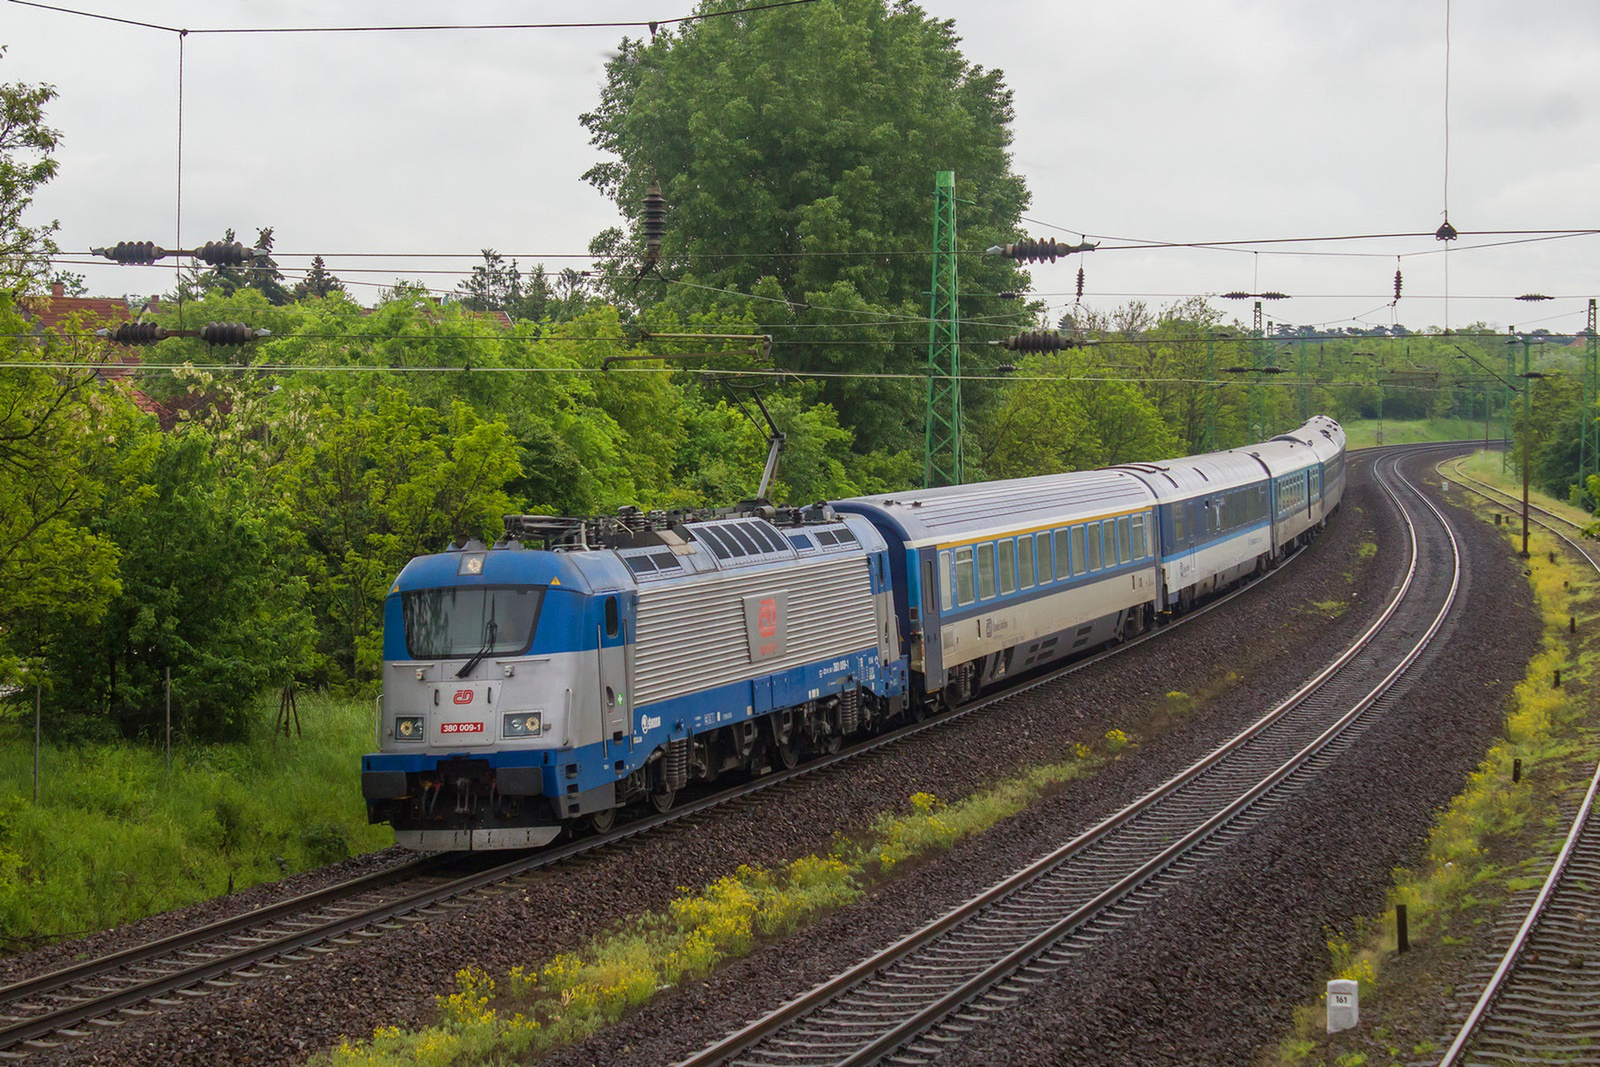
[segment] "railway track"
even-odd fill
[[[1377,622],[1304,687],[1223,746],[1088,831],[843,973],[790,1001],[682,1062],[682,1067],[722,1064],[791,1066],[929,1063],[966,1039],[973,1029],[1008,1008],[1050,972],[1069,963],[1159,895],[1167,881],[1207,858],[1279,805],[1303,782],[1354,742],[1375,707],[1381,708],[1395,682],[1424,654],[1454,605],[1461,578],[1461,552],[1446,518],[1397,469],[1399,461],[1425,448],[1375,458],[1375,471],[1410,528],[1410,557],[1405,579]]]
[[[1600,917],[1596,908],[1594,887],[1600,884],[1600,822],[1592,817],[1600,781],[1597,767],[1549,873],[1493,970],[1474,974],[1469,981],[1484,988],[1440,1062],[1440,1067],[1474,1064],[1600,1064]],[[1575,522],[1530,505],[1545,518],[1533,520],[1566,542],[1600,573],[1600,565],[1590,547],[1568,536],[1561,527],[1577,529]],[[1512,496],[1456,470],[1450,476],[1472,486],[1472,490],[1496,505]]]
[[[713,810],[754,803],[755,795],[848,762],[862,760],[926,731],[944,729],[970,716],[1191,623],[1259,585],[1253,581],[1152,632],[1073,663],[1019,681],[1002,692],[932,718],[874,737],[802,766],[768,775],[615,829],[463,874],[452,872],[459,860],[429,857],[43,975],[0,987],[0,1060],[17,1059],[162,1010],[176,1010],[190,1000],[398,929],[448,908],[466,907],[474,895],[539,877],[671,823],[696,824],[711,817]]]

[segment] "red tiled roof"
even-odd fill
[[[24,296],[19,303],[22,315],[40,333],[66,328],[89,331],[130,321],[135,317],[125,301],[117,298],[71,297],[64,296],[58,283],[50,296]],[[102,380],[123,380],[131,377],[143,360],[131,347],[106,344],[108,360],[96,370]],[[136,406],[161,420],[163,429],[170,428],[170,415],[164,407],[136,388],[130,388],[130,398]]]
[[[24,296],[21,301],[21,309],[24,317],[36,323],[41,330],[53,330],[66,325],[77,325],[90,330],[131,320],[133,316],[124,300],[111,298],[51,296]]]

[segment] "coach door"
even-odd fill
[[[630,747],[631,693],[628,684],[626,626],[621,595],[609,594],[603,598],[602,620],[597,627],[597,636],[600,694],[602,706],[601,723],[608,754],[617,759]]]

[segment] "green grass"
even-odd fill
[[[1520,476],[1515,468],[1502,469],[1502,457],[1499,453],[1478,452],[1457,462],[1447,463],[1440,469],[1444,478],[1449,481],[1451,472],[1459,467],[1461,472],[1513,496],[1520,501],[1521,489]],[[1582,526],[1587,526],[1596,518],[1565,500],[1552,497],[1538,489],[1530,487],[1529,498],[1531,504],[1545,509]],[[1491,510],[1505,513],[1510,508],[1509,504],[1497,502],[1489,506]]]
[[[1384,420],[1381,424],[1383,445],[1389,445],[1433,441],[1483,440],[1483,424],[1481,420],[1475,421],[1457,418],[1439,418],[1413,421]],[[1380,424],[1377,420],[1355,420],[1341,423],[1347,435],[1347,447],[1352,449],[1373,447],[1378,444]],[[1502,430],[1500,423],[1492,422],[1490,426],[1491,439],[1498,440]]]
[[[42,748],[40,803],[32,804],[32,731],[19,725],[0,728],[0,951],[23,949],[56,938],[92,932],[222,894],[231,880],[236,889],[272,880],[393,843],[388,826],[368,827],[359,785],[359,756],[373,747],[372,703],[305,696],[299,704],[304,736],[290,741],[272,735],[276,695],[256,710],[251,741],[225,745],[178,745],[168,772],[160,749],[130,742]]]

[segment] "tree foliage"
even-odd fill
[[[23,365],[0,373],[0,686],[18,683],[28,663],[38,661],[47,616],[84,624],[98,618],[118,589],[116,545],[85,524],[102,502],[116,439],[128,430],[131,416],[126,407],[100,389],[92,368],[65,370],[44,366],[72,353],[60,341],[46,336],[13,345],[10,359]],[[0,292],[0,333],[23,335],[26,326],[8,295]]]
[[[52,154],[60,144],[61,134],[45,124],[45,108],[57,95],[53,85],[0,84],[0,289],[17,294],[44,276],[49,256],[57,249],[52,239],[57,223],[26,225],[22,219],[37,189],[54,176],[58,165]],[[4,58],[5,48],[0,45],[0,59]]]
[[[298,301],[309,297],[320,298],[328,297],[334,293],[345,293],[346,289],[343,282],[327,270],[326,264],[321,254],[313,257],[311,265],[306,274],[292,289],[293,298]]]
[[[608,67],[600,105],[581,119],[598,147],[616,157],[591,168],[586,178],[618,204],[628,228],[599,235],[593,248],[611,258],[608,270],[615,280],[638,275],[643,197],[650,180],[659,179],[669,205],[660,276],[612,282],[613,299],[628,303],[663,302],[685,314],[715,308],[756,313],[783,342],[781,364],[794,370],[894,373],[917,369],[925,358],[927,298],[934,175],[942,169],[956,172],[963,247],[979,248],[1013,238],[1028,195],[1010,160],[1012,100],[999,72],[971,65],[961,54],[952,21],[931,19],[914,5],[871,0],[842,0],[750,17],[733,16],[693,22],[645,41],[626,41]],[[920,435],[920,389],[913,382],[859,379],[827,379],[814,391],[869,448],[906,448]],[[963,257],[963,289],[976,294],[1018,288],[1019,273],[1007,260]],[[996,311],[993,299],[973,297],[963,301],[972,339],[999,334],[978,324]],[[702,12],[730,10],[734,0],[706,0]]]
[[[58,688],[52,699],[60,713],[80,720],[99,707],[111,712],[105,723],[127,736],[159,736],[165,715],[165,674],[171,672],[173,725],[184,736],[216,740],[241,738],[254,695],[269,683],[284,684],[306,665],[312,639],[302,580],[293,575],[283,551],[287,533],[282,512],[251,507],[237,479],[221,480],[205,433],[192,429],[176,434],[145,433],[126,448],[105,503],[88,527],[119,549],[118,590],[101,617],[91,622],[61,621],[47,641],[47,659]]]

